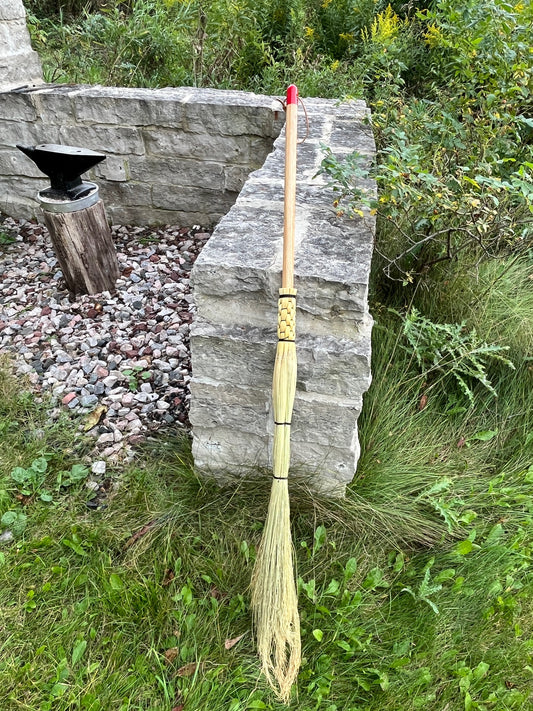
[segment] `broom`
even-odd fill
[[[263,672],[278,696],[284,703],[288,703],[291,688],[297,677],[301,659],[300,627],[293,567],[288,478],[290,455],[290,428],[296,385],[295,317],[294,260],[295,195],[296,173],[297,115],[298,97],[297,88],[292,84],[287,91],[286,121],[284,226],[282,284],[279,291],[278,310],[278,340],[273,379],[274,440],[273,449],[273,477],[270,501],[262,539],[258,552],[251,580],[251,602],[258,650]]]

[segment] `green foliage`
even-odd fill
[[[424,377],[433,379],[437,376],[443,376],[443,383],[448,375],[453,376],[462,391],[474,405],[474,394],[472,390],[472,382],[481,383],[495,398],[497,394],[488,377],[487,368],[491,362],[497,361],[515,370],[515,366],[510,360],[502,355],[510,347],[484,343],[478,337],[475,329],[468,331],[465,322],[457,324],[440,324],[430,321],[413,308],[403,319],[403,334],[408,342]]]
[[[447,89],[467,106],[494,109],[501,101],[504,111],[511,109],[517,115],[529,107],[533,83],[533,68],[530,51],[531,45],[530,29],[533,18],[533,9],[530,3],[512,4],[504,1],[486,0],[468,0],[464,2],[456,0],[438,0],[430,10],[419,12],[418,17],[424,24],[424,40],[430,51],[431,61],[426,64],[426,80],[431,82],[430,89],[437,90],[447,82]]]
[[[0,229],[0,248],[9,246],[15,242],[16,240],[14,236]]]
[[[11,530],[15,537],[21,536],[27,526],[27,516],[23,512],[14,510],[9,510],[4,513],[0,519],[0,524],[7,529]]]
[[[43,487],[47,476],[48,462],[47,458],[41,456],[33,461],[29,468],[16,467],[11,471],[10,476],[12,481],[16,486],[17,491],[24,497],[29,497],[38,496],[44,502],[51,502],[53,498],[52,494],[48,490]],[[75,464],[68,470],[61,470],[57,472],[54,490],[58,493],[85,480],[88,474],[88,468],[80,464]]]
[[[129,388],[131,392],[137,392],[140,386],[140,382],[144,381],[145,382],[149,380],[152,376],[151,372],[146,370],[141,366],[135,366],[132,368],[127,368],[122,371],[123,375],[126,376]]]
[[[422,601],[429,605],[435,614],[440,614],[437,606],[431,597],[442,590],[442,584],[432,584],[430,580],[431,576],[431,568],[434,562],[434,559],[430,559],[432,560],[427,564],[423,578],[417,590],[415,591],[409,586],[402,588],[402,592],[407,592],[412,596],[415,601]]]
[[[33,461],[29,468],[15,467],[11,472],[10,477],[15,484],[19,492],[24,496],[32,496],[38,493],[47,500],[48,492],[41,489],[46,477],[46,471],[48,467],[48,463],[45,457],[40,457]]]
[[[335,157],[327,146],[319,174],[328,174],[330,187],[336,192],[336,207],[354,217],[370,213],[379,215],[381,226],[377,248],[385,263],[384,270],[388,277],[410,283],[437,263],[458,259],[497,257],[509,250],[520,250],[529,245],[533,227],[533,163],[527,162],[503,176],[494,173],[508,170],[504,167],[515,160],[492,156],[495,164],[481,164],[475,156],[460,156],[458,149],[471,145],[460,123],[446,112],[438,120],[432,115],[437,108],[414,102],[401,118],[401,123],[383,131],[391,141],[380,153],[376,165],[368,168],[368,159],[356,151],[341,160]],[[379,197],[364,186],[370,176],[378,183]],[[441,150],[435,155],[435,140],[440,140]],[[450,141],[446,147],[446,127],[449,131]],[[469,176],[473,170],[485,171]]]
[[[118,4],[121,0],[25,0],[24,4],[30,12],[34,12],[43,17],[63,14],[71,16],[75,16],[83,12],[93,12],[104,9],[107,5]]]

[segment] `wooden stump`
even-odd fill
[[[98,200],[95,204],[78,211],[59,213],[43,209],[45,223],[48,229],[56,255],[68,288],[73,295],[82,294],[95,294],[104,291],[114,291],[116,279],[119,275],[119,267],[115,249],[102,201]]]

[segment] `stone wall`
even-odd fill
[[[318,99],[305,101],[310,121],[310,137],[298,147],[295,280],[298,291],[297,328],[298,379],[293,419],[291,473],[308,478],[311,487],[339,495],[354,475],[359,454],[357,419],[362,406],[362,396],[370,384],[370,335],[372,324],[367,305],[368,280],[373,242],[374,218],[367,214],[359,219],[338,218],[333,209],[334,196],[322,178],[314,178],[323,157],[319,144],[326,143],[340,157],[355,148],[370,159],[375,151],[368,111],[362,101],[343,104]],[[284,134],[280,135],[261,169],[250,175],[234,206],[218,225],[193,268],[194,297],[197,311],[191,339],[193,371],[190,420],[193,426],[193,455],[198,468],[221,478],[270,466],[273,434],[271,387],[276,344],[277,296],[281,278],[283,215]],[[306,131],[300,116],[300,136]]]
[[[262,165],[283,125],[283,110],[273,98],[244,92],[181,88],[169,88],[157,90],[63,85],[44,85],[13,91],[0,91],[0,210],[13,217],[35,218],[41,215],[35,195],[49,183],[32,162],[15,148],[15,144],[62,143],[103,151],[108,158],[87,175],[97,182],[109,217],[113,223],[134,224],[214,224],[226,213],[234,202],[249,173]]]
[[[26,24],[26,15],[22,0],[1,0],[0,5],[0,90],[12,88],[39,83],[43,81],[41,64],[37,53],[32,50],[28,30]]]

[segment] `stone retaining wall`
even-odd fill
[[[359,452],[356,421],[362,406],[362,396],[370,384],[370,337],[372,322],[367,305],[368,279],[373,242],[374,218],[369,215],[355,220],[337,217],[333,209],[334,193],[326,188],[324,178],[314,179],[322,159],[321,142],[329,145],[338,156],[356,148],[371,158],[375,149],[364,102],[342,104],[318,99],[305,101],[310,121],[310,136],[298,149],[295,282],[298,290],[297,325],[298,380],[293,420],[291,474],[305,476],[312,487],[338,496],[354,476]],[[284,134],[280,135],[261,169],[250,175],[234,206],[218,225],[192,270],[197,313],[191,336],[193,374],[190,418],[193,426],[193,454],[197,467],[220,478],[271,466],[272,436],[271,387],[276,344],[277,296],[281,278],[283,215]],[[305,134],[305,125],[301,116],[299,133]]]
[[[61,143],[80,146],[104,152],[108,158],[87,175],[97,182],[110,220],[114,223],[147,225],[154,224],[213,225],[226,213],[234,202],[249,173],[262,165],[283,125],[283,112],[274,110],[274,98],[242,92],[173,88],[156,90],[103,87],[98,86],[44,85],[13,91],[0,91],[0,210],[13,217],[38,218],[40,213],[35,195],[49,183],[32,162],[15,148],[15,144]]]

